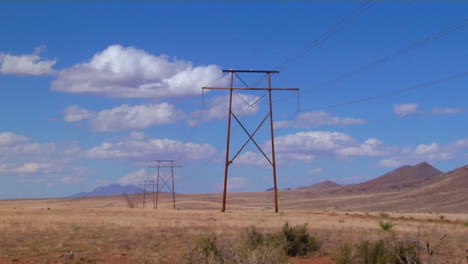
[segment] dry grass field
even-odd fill
[[[177,210],[171,210],[170,195],[162,195],[158,210],[137,208],[133,209],[128,208],[123,196],[50,199],[12,200],[0,200],[0,263],[175,263],[191,246],[198,237],[214,233],[222,240],[235,240],[243,229],[253,226],[264,232],[279,230],[287,222],[293,225],[307,223],[311,233],[324,243],[318,253],[308,257],[291,259],[291,263],[333,263],[332,257],[338,245],[344,242],[355,243],[366,240],[374,240],[391,236],[401,239],[415,238],[419,240],[423,249],[421,253],[427,260],[426,243],[435,252],[430,258],[431,263],[466,263],[466,251],[468,247],[468,214],[456,214],[381,212],[370,212],[334,211],[330,209],[310,210],[300,206],[293,208],[294,201],[282,192],[282,206],[279,213],[273,213],[271,191],[262,193],[236,193],[228,195],[228,211],[224,213],[219,212],[221,198],[220,194],[209,194],[177,195]],[[391,232],[384,231],[378,224],[380,219],[385,219],[395,224]],[[68,256],[71,250],[74,257]]]

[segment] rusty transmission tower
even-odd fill
[[[156,186],[155,207],[153,208],[157,209],[158,203],[158,199],[160,191],[164,189],[165,187],[172,193],[173,203],[173,207],[174,211],[176,209],[175,204],[175,196],[174,173],[174,168],[178,168],[182,166],[175,165],[175,160],[156,160],[157,165],[153,166],[148,166],[151,168],[157,168]],[[161,173],[161,169],[165,169],[163,168],[170,168],[170,174],[167,176],[163,176]]]
[[[153,208],[157,209],[156,208],[155,195],[155,181],[153,180],[146,180],[142,182],[144,183],[139,185],[143,186],[143,196],[142,207],[144,208],[146,207],[146,203],[147,191],[147,187],[151,187],[152,192],[151,193],[151,199],[153,204]]]
[[[272,91],[299,91],[299,88],[271,88],[271,74],[279,73],[279,71],[268,71],[246,70],[223,70],[223,72],[230,74],[230,87],[202,87],[202,89],[221,90],[229,90],[229,101],[228,122],[227,133],[226,156],[225,163],[224,184],[222,212],[225,212],[226,206],[226,198],[227,186],[229,167],[249,142],[252,141],[272,167],[273,171],[274,192],[275,208],[275,212],[278,212],[278,195],[277,186],[276,163],[274,141],[273,114],[272,95]],[[238,118],[232,111],[233,92],[238,90],[268,91],[269,99],[269,112],[263,120],[254,131],[252,134],[248,131]],[[232,116],[242,128],[249,138],[235,155],[230,159],[230,146],[231,122]],[[269,117],[270,128],[271,146],[272,151],[271,155],[271,159],[269,158],[257,143],[254,138],[255,135]],[[258,88],[250,87],[241,79],[237,73],[247,73],[266,74],[268,83],[268,87],[264,88]],[[239,78],[244,83],[246,87],[234,87],[234,77]]]

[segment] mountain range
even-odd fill
[[[70,197],[78,197],[99,196],[106,196],[121,195],[125,193],[128,194],[134,194],[143,193],[144,189],[134,185],[127,185],[123,186],[118,184],[113,184],[106,186],[102,186],[94,188],[92,191],[88,192],[82,192],[74,194]]]

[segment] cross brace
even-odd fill
[[[229,98],[228,123],[227,134],[226,153],[225,166],[223,199],[222,212],[225,212],[226,208],[226,198],[228,177],[229,167],[242,151],[248,143],[252,141],[272,167],[273,171],[274,190],[275,208],[275,212],[278,212],[278,198],[277,183],[275,150],[274,141],[273,115],[272,96],[272,91],[298,91],[298,88],[271,88],[271,74],[278,73],[280,71],[266,71],[244,70],[223,70],[223,72],[230,73],[230,87],[202,87],[202,90],[208,89],[215,90],[229,90],[230,93]],[[232,96],[234,90],[249,90],[268,91],[269,97],[269,112],[251,135],[238,118],[232,111]],[[230,160],[230,145],[231,123],[232,116],[242,128],[249,138],[235,155]],[[266,155],[254,138],[255,135],[258,131],[269,117],[270,125],[271,148],[272,150],[271,159]],[[237,73],[264,73],[268,78],[268,87],[264,88],[258,88],[250,87],[239,77]],[[234,87],[234,79],[235,77],[239,78],[246,87]]]

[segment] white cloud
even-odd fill
[[[456,114],[461,113],[466,111],[465,109],[461,108],[443,108],[435,107],[431,109],[431,114]]]
[[[174,105],[163,102],[165,103],[153,104],[146,104],[130,106],[126,104],[110,109],[103,110],[96,113],[92,111],[75,106],[70,106],[64,110],[64,120],[68,122],[75,122],[88,119],[93,130],[99,132],[113,132],[129,130],[137,130],[146,128],[151,126],[175,123],[185,116],[183,112],[176,109]]]
[[[306,132],[297,132],[297,133],[284,136],[280,136],[275,138],[275,147],[278,152],[283,152],[316,153],[330,152],[355,144],[357,141],[350,136],[344,133],[337,132],[321,131],[308,131]]]
[[[228,118],[229,96],[215,96],[211,98],[207,104],[207,109],[203,110],[201,117],[199,112],[193,112],[190,114],[192,118],[198,117],[198,120],[192,119],[188,120],[188,124],[191,126],[195,126],[199,125],[202,120],[206,121],[213,120],[222,120]],[[233,95],[232,102],[232,111],[237,117],[252,115],[258,112],[260,106],[256,103],[261,97],[247,94],[238,93],[235,95]]]
[[[270,164],[261,153],[257,152],[248,151],[238,156],[233,162],[233,164],[238,165],[251,165],[265,167],[271,166]],[[271,160],[269,153],[266,154],[269,155],[269,159]]]
[[[409,146],[402,148],[400,152],[397,153],[393,156],[383,159],[377,163],[378,165],[384,167],[399,167],[405,165],[412,164],[416,164],[424,161],[429,162],[434,162],[439,161],[450,160],[456,157],[460,149],[459,141],[452,144],[443,145],[433,142],[430,144],[419,144],[416,146]]]
[[[88,119],[94,116],[94,112],[81,108],[76,105],[75,105],[67,107],[64,111],[64,120],[67,122],[76,122],[80,121],[84,119]]]
[[[26,162],[22,164],[0,164],[0,173],[19,175],[32,174],[36,174],[40,173],[42,174],[46,173],[50,173],[58,169],[53,164],[45,163]]]
[[[461,139],[455,142],[455,146],[458,148],[468,148],[468,138],[463,138],[465,139]]]
[[[276,137],[275,142],[276,156],[277,164],[281,166],[289,163],[293,161],[298,161],[310,163],[319,158],[340,158],[350,156],[380,157],[390,155],[398,150],[398,148],[385,145],[384,143],[377,139],[373,138],[368,139],[361,143],[349,135],[341,132],[319,131],[308,131]],[[233,162],[241,165],[270,166],[270,165],[260,152],[248,152],[243,153]],[[268,157],[271,157],[270,141],[263,143],[262,147]]]
[[[429,145],[421,144],[420,144],[413,150],[411,149],[406,151],[413,152],[418,155],[424,155],[438,152],[440,148],[438,144],[434,142]]]
[[[394,113],[400,117],[408,116],[409,115],[414,113],[418,110],[419,106],[419,105],[415,103],[410,103],[412,104],[397,104],[393,105],[393,107]]]
[[[208,84],[215,85],[224,85],[227,81],[218,65],[201,66],[193,67],[192,63],[187,61],[171,60],[166,55],[156,56],[139,49],[117,45],[112,45],[96,55],[89,61],[58,72],[58,79],[52,82],[52,90],[70,93],[89,93],[117,98],[160,98],[174,96],[187,96],[201,93],[201,87]]]
[[[388,159],[383,159],[378,162],[378,166],[385,167],[389,167],[393,168],[403,166],[402,161],[398,161],[392,158],[386,158]]]
[[[308,131],[306,132],[300,132],[283,136],[276,137],[275,141],[276,159],[278,164],[285,164],[291,161],[302,161],[308,163],[313,162],[319,156],[334,156],[336,155],[335,151],[344,148],[356,145],[358,142],[350,136],[346,134],[338,132],[320,131]],[[246,152],[238,157],[238,158],[235,162],[244,165],[270,166],[261,153],[253,152]],[[270,141],[263,143],[263,149],[268,156],[271,157],[271,152]]]
[[[325,170],[322,168],[315,168],[308,171],[308,173],[312,175],[319,174],[323,172]]]
[[[24,137],[25,136],[15,134],[11,132],[3,132],[5,133],[0,133],[0,146],[4,146],[13,145],[20,142],[24,142],[28,140],[28,138]]]
[[[344,117],[345,118],[333,116],[329,113],[324,111],[313,111],[311,112],[302,113],[297,116],[291,121],[281,121],[275,122],[275,127],[278,128],[290,127],[301,128],[307,128],[312,126],[333,125],[338,125],[342,126],[351,125],[364,124],[368,122],[363,119]]]
[[[141,169],[135,172],[131,173],[130,173],[124,176],[118,180],[118,183],[122,185],[127,185],[132,184],[136,185],[140,184],[144,181],[149,179],[150,177],[148,172],[145,169]]]
[[[24,136],[15,134],[11,132],[0,133],[0,176],[17,176],[22,178],[22,180],[29,180],[33,179],[37,182],[44,183],[50,180],[65,183],[60,179],[64,179],[64,173],[67,177],[82,178],[78,176],[93,173],[89,169],[77,166],[73,166],[69,164],[80,156],[82,149],[74,142],[70,143],[60,144],[53,142],[49,142],[43,143],[33,142]]]
[[[337,150],[336,152],[340,155],[347,156],[367,156],[374,157],[385,156],[389,154],[390,151],[391,153],[391,148],[390,148],[386,146],[379,140],[375,138],[371,138],[369,139],[368,139],[358,146],[345,148]]]
[[[155,139],[149,138],[142,133],[131,133],[130,137],[111,142],[106,142],[87,151],[85,155],[87,158],[94,159],[126,160],[136,162],[147,162],[157,157],[163,157],[166,159],[182,160],[187,161],[192,160],[211,159],[216,153],[215,148],[208,144],[204,144],[184,143],[179,141],[168,139]]]
[[[158,104],[147,104],[131,106],[125,104],[111,109],[101,111],[94,116],[91,120],[91,125],[93,129],[99,132],[110,132],[128,130],[137,130],[156,125],[169,124],[176,122],[183,116],[182,112],[176,109],[174,105],[166,103],[162,103]]]
[[[57,60],[45,60],[39,56],[40,52],[41,52],[46,48],[41,46],[35,49],[35,51],[31,54],[22,55],[18,56],[8,54],[0,52],[0,73],[5,74],[28,75],[48,75],[56,73],[51,67],[56,64]]]

